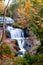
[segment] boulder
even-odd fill
[[[5,44],[6,42],[7,44],[11,49],[14,53],[16,57],[17,54],[18,56],[18,50],[20,50],[20,49],[17,45],[17,41],[16,40],[7,38],[7,39],[4,40]]]

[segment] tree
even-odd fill
[[[0,2],[2,8],[1,11],[3,11],[3,33],[1,41],[4,40],[5,40],[6,36],[5,35],[5,31],[6,23],[5,25],[6,20],[5,22],[6,13],[10,0],[8,2],[6,6],[4,8],[3,5],[2,0]]]
[[[5,36],[5,26],[6,28],[5,20],[3,19],[4,20],[3,27],[3,39],[7,38]],[[10,0],[9,0],[5,8],[4,9],[4,16],[3,17],[5,18],[6,17],[6,13]]]
[[[17,7],[14,6],[14,4],[10,6],[12,6],[12,8],[10,7],[11,8],[13,12],[11,12],[15,15],[13,15],[14,21],[16,19],[17,24],[21,24],[19,25],[23,27],[25,26],[26,28],[29,24],[28,25],[29,21],[29,17],[30,7],[32,5],[30,1],[28,0],[29,1],[23,0],[18,0],[20,1],[16,3]],[[17,15],[17,17],[15,18],[16,14]],[[17,13],[15,14],[13,13]],[[25,3],[25,1],[26,1],[26,2]],[[28,6],[29,6],[29,7],[28,8]],[[26,24],[27,24],[27,25],[26,26]]]
[[[4,14],[3,13],[5,6],[3,2],[1,1],[3,0],[0,0],[0,14]]]

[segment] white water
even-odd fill
[[[25,37],[24,39],[24,34],[23,30],[18,28],[14,28],[10,26],[8,26],[7,29],[10,33],[11,37],[11,39],[16,39],[18,43],[20,50],[18,51],[23,53],[21,54],[25,54],[25,50],[26,51],[23,47],[24,47],[24,41]]]

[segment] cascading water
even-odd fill
[[[30,40],[26,40],[24,36],[24,32],[23,29],[18,28],[14,28],[11,26],[7,26],[6,30],[10,32],[11,38],[12,39],[16,39],[18,43],[19,49],[20,47],[19,54],[20,55],[24,55],[26,50],[30,49],[29,48],[29,44],[31,46],[32,41]]]
[[[16,28],[11,27],[13,26],[8,26],[6,29],[10,32],[11,38],[12,39],[16,39],[18,43],[19,49],[20,47],[19,53],[20,53],[24,54],[26,50],[22,47],[24,47],[24,41],[25,37],[24,39],[24,33],[22,29]]]

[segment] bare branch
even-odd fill
[[[0,43],[6,38],[5,33],[6,24],[4,18],[5,20],[6,13],[10,0],[8,0],[8,2],[5,8],[4,9],[3,21],[3,32],[2,37],[0,41]]]

